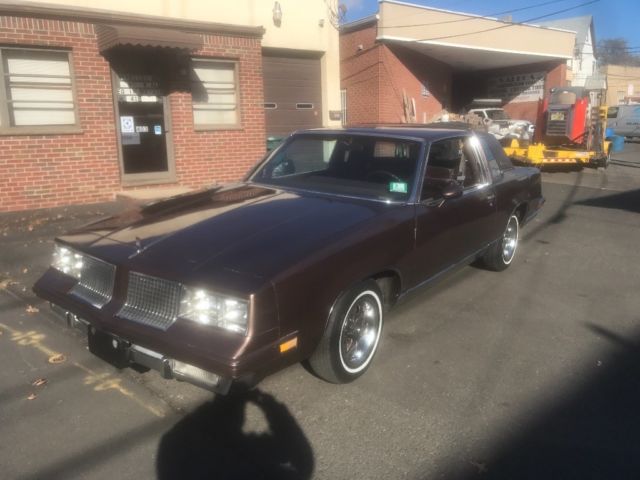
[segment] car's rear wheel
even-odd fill
[[[369,367],[377,349],[383,324],[383,314],[382,295],[377,283],[373,280],[369,280],[354,287],[338,299],[330,315],[326,329],[318,346],[309,360],[309,364],[317,375],[327,381],[334,383],[348,383],[362,375]]]
[[[519,238],[519,220],[517,214],[513,213],[509,218],[502,236],[498,241],[489,248],[482,258],[482,263],[489,269],[495,271],[501,271],[506,269],[512,262],[517,249]]]

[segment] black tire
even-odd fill
[[[502,271],[509,267],[513,260],[517,249],[519,238],[519,219],[517,213],[513,212],[509,218],[505,227],[505,230],[501,238],[491,246],[490,246],[481,259],[481,263],[488,269],[494,271]],[[507,242],[514,242],[513,244],[507,245]]]
[[[357,285],[344,294],[337,300],[329,317],[326,329],[316,349],[308,361],[309,365],[317,376],[331,383],[348,383],[360,377],[369,367],[377,349],[383,325],[383,317],[384,311],[382,294],[378,285],[374,280],[368,280]],[[363,347],[364,351],[361,357],[357,356],[359,344]],[[355,324],[359,324],[359,328],[355,328]],[[359,336],[359,340],[354,339]]]

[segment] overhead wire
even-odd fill
[[[494,17],[511,13],[514,13],[539,7],[557,3],[568,0],[550,0],[542,3],[505,11],[489,14],[485,16],[480,16],[474,15],[463,19],[459,19],[436,22],[428,23],[405,25],[401,25],[383,26],[378,28],[403,28],[425,26],[429,26],[447,24],[463,22],[480,19],[487,19],[487,17]],[[469,15],[464,13],[460,13],[464,15]]]
[[[521,22],[507,23],[503,25],[475,31],[437,37],[419,39],[415,41],[429,41],[442,40],[451,38],[455,38],[498,30],[515,26],[519,26],[526,25],[530,22],[544,18],[547,18],[562,13],[599,2],[601,0],[590,0],[571,7],[559,10],[543,15],[531,18]]]

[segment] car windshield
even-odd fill
[[[509,120],[510,118],[503,109],[496,109],[494,110],[487,110],[486,112],[488,117],[492,120]]]
[[[362,135],[343,134],[325,135],[296,135],[272,155],[270,159],[251,176],[251,181],[285,188],[289,187],[298,189],[379,200],[404,201],[409,198],[414,184],[421,145],[418,141]]]

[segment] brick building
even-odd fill
[[[494,19],[436,9],[390,0],[381,0],[378,14],[344,25],[340,32],[341,86],[346,107],[346,124],[419,122],[427,123],[438,117],[444,109],[450,112],[460,112],[476,98],[498,98],[511,117],[535,121],[538,99],[548,94],[550,87],[567,85],[567,60],[572,58],[576,32],[505,22]]]
[[[340,111],[337,29],[330,23],[332,12],[324,0],[315,0],[304,7],[294,0],[261,3],[239,0],[232,5],[218,0],[191,0],[147,3],[121,0],[97,1],[113,10],[85,9],[81,0],[43,0],[38,3],[17,1],[0,3],[0,71],[4,84],[0,91],[0,212],[111,200],[118,191],[163,186],[198,187],[237,180],[265,153],[267,134],[285,135],[294,125],[316,126],[340,124],[334,113]],[[308,41],[300,41],[290,50],[284,42],[300,29],[319,31]],[[277,77],[280,70],[288,70],[287,79]]]

